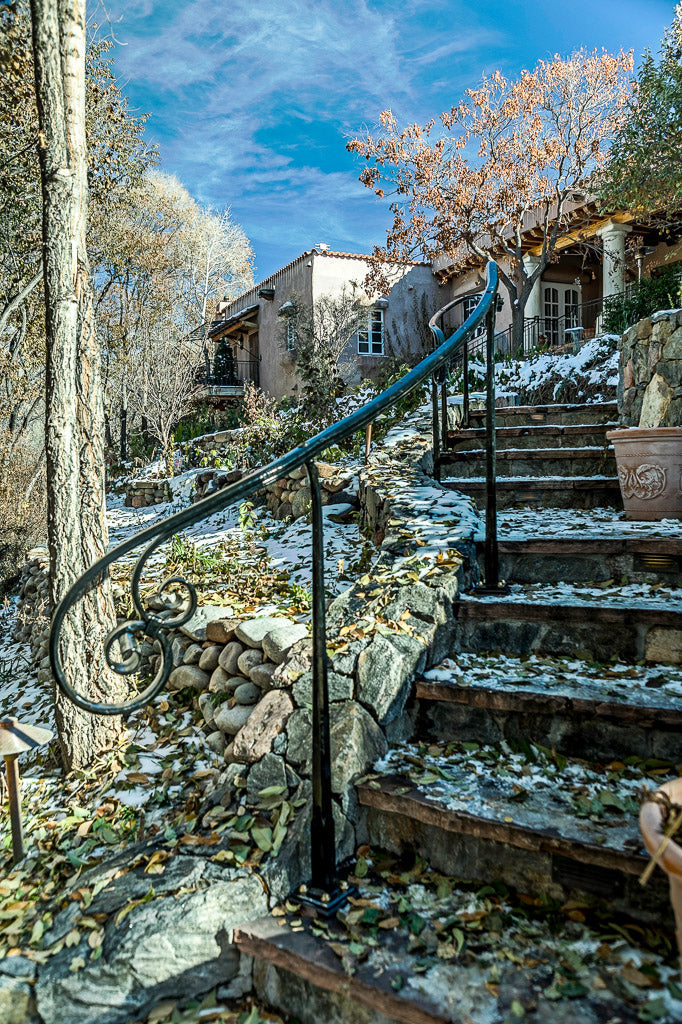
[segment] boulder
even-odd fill
[[[286,765],[283,758],[272,753],[267,753],[260,761],[254,764],[249,772],[247,784],[247,796],[253,802],[257,802],[261,791],[272,786],[280,786],[288,788]]]
[[[171,673],[169,679],[168,686],[170,690],[175,691],[190,687],[199,690],[207,689],[210,676],[196,665],[185,665],[177,666]]]
[[[247,723],[234,738],[234,754],[236,758],[248,763],[259,761],[265,754],[271,751],[276,737],[283,732],[287,721],[294,710],[293,702],[287,694],[278,690],[273,690],[265,694],[254,709]]]
[[[353,780],[366,772],[374,762],[386,754],[388,747],[385,736],[372,717],[364,708],[353,700],[332,705],[330,739],[331,744],[332,786],[334,792],[343,794]],[[310,771],[312,727],[310,709],[298,709],[287,722],[288,745],[287,758],[292,764],[304,766],[305,770]]]
[[[272,688],[272,679],[277,666],[270,662],[266,662],[253,666],[250,670],[249,675],[251,680],[261,688],[267,690]]]
[[[287,653],[296,642],[307,636],[308,630],[305,624],[292,622],[285,625],[280,625],[263,636],[262,645],[264,654],[273,662],[280,665],[285,659]]]
[[[240,655],[237,662],[239,671],[243,673],[245,676],[249,676],[252,668],[262,663],[264,659],[262,650],[256,649],[248,649]]]
[[[331,736],[332,789],[336,793],[344,793],[353,780],[362,775],[379,759],[387,754],[388,746],[385,736],[372,717],[365,709],[355,702],[348,701],[333,706],[331,713]]]
[[[33,986],[36,974],[36,964],[23,956],[4,957],[0,964],[0,1020],[5,1024],[38,1024],[38,1019],[35,1013],[35,1005]]]
[[[309,513],[311,506],[311,492],[309,487],[305,486],[297,490],[292,501],[292,514],[294,518],[298,518]]]
[[[225,736],[219,729],[210,733],[206,738],[206,743],[218,756],[223,757],[226,746],[226,741]]]
[[[224,705],[217,710],[214,716],[214,724],[221,732],[234,737],[246,724],[253,710],[253,706],[248,706],[236,704],[231,707]]]
[[[228,643],[234,639],[235,631],[241,620],[234,618],[221,618],[208,623],[206,627],[206,639],[215,643],[224,644]]]
[[[239,677],[232,677],[222,668],[219,665],[213,672],[210,678],[209,685],[209,692],[214,693],[226,693],[233,692],[236,686],[244,681]],[[232,684],[236,678],[240,682]]]
[[[187,665],[194,665],[198,664],[203,652],[203,649],[200,644],[192,643],[186,648],[183,659],[183,663]]]
[[[426,649],[420,641],[403,633],[390,637],[382,635],[376,636],[368,647],[359,654],[357,666],[357,699],[373,711],[380,725],[386,725],[402,713],[411,689],[412,680],[415,674],[424,668],[426,661]]]
[[[203,642],[206,638],[206,631],[208,623],[217,619],[224,618],[232,610],[222,606],[205,605],[198,607],[194,615],[187,623],[179,628],[182,633],[197,642]]]
[[[203,650],[198,663],[199,668],[210,673],[218,667],[219,657],[223,648],[217,645],[213,645]]]
[[[267,912],[267,900],[258,877],[213,864],[194,865],[196,858],[180,856],[176,860],[187,863],[191,874],[201,873],[201,887],[189,892],[178,878],[179,893],[169,893],[138,904],[117,923],[118,914],[112,911],[106,924],[101,958],[91,962],[86,930],[80,944],[50,958],[41,970],[35,987],[37,1006],[43,1021],[58,1024],[116,1024],[146,1016],[150,1009],[163,1000],[190,999],[234,978],[239,973],[240,953],[229,941],[232,928]],[[130,900],[128,876],[120,876],[108,888],[122,909]],[[78,971],[71,968],[75,958],[84,964]],[[144,894],[149,891],[149,876],[144,876]],[[162,876],[154,876],[155,889]]]
[[[252,682],[246,681],[237,686],[234,692],[234,697],[238,704],[247,706],[256,704],[261,696],[261,689]]]
[[[353,679],[330,671],[328,675],[328,693],[330,702],[352,699],[353,695]],[[291,692],[296,705],[312,706],[312,672],[307,672],[293,684]]]
[[[199,694],[198,702],[202,715],[206,724],[210,725],[212,723],[214,716],[214,707],[212,695],[206,691]]]
[[[249,648],[261,648],[263,637],[274,629],[280,626],[290,624],[290,620],[282,617],[263,617],[261,618],[251,619],[241,623],[235,631],[236,638]]]
[[[219,665],[228,675],[233,676],[238,672],[238,658],[244,652],[244,648],[239,642],[229,642],[223,649],[219,657]]]
[[[289,651],[286,660],[277,667],[272,677],[272,686],[279,688],[288,687],[310,669],[312,664],[312,642],[307,638],[297,642]]]

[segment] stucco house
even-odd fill
[[[387,356],[406,357],[418,354],[419,333],[415,322],[421,309],[431,316],[443,302],[441,287],[429,264],[417,262],[390,265],[391,289],[386,295],[367,295],[363,286],[369,267],[367,255],[333,251],[321,242],[231,302],[219,303],[215,319],[205,330],[206,389],[203,395],[218,404],[241,396],[245,380],[253,381],[276,399],[295,394],[298,384],[295,371],[295,322],[286,316],[294,296],[311,305],[321,295],[338,294],[344,289],[367,305],[367,328],[357,332],[350,340],[342,358],[355,380],[372,377],[380,371]]]
[[[630,287],[643,277],[650,277],[682,260],[682,246],[677,235],[668,234],[665,227],[639,220],[635,214],[625,211],[604,215],[589,197],[570,203],[563,217],[554,256],[534,286],[524,312],[524,351],[540,345],[556,346],[591,337],[600,331],[605,298],[625,295]],[[483,284],[484,270],[480,261],[473,255],[464,267],[453,269],[445,257],[435,261],[433,270],[450,298],[466,296],[470,299],[460,307],[454,322],[458,325],[475,306]],[[537,218],[529,215],[522,235],[523,257],[529,273],[537,266],[542,249],[543,229]],[[506,290],[502,284],[499,291],[505,302],[496,320],[497,348],[503,352],[511,349],[511,308]],[[503,266],[506,258],[501,253],[497,258]]]

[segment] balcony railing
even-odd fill
[[[202,373],[200,381],[207,393],[216,396],[225,395],[242,394],[245,382],[259,383],[259,363],[257,359],[245,359],[243,360],[233,360],[227,363],[217,364],[207,364]]]

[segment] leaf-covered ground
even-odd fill
[[[370,981],[382,977],[389,980],[394,992],[454,1021],[469,1020],[474,1024],[495,1024],[525,1020],[561,1024],[592,1021],[655,1021],[672,1024],[682,1016],[682,989],[671,937],[654,928],[644,928],[613,919],[603,903],[571,900],[563,904],[549,898],[533,898],[514,893],[501,884],[481,886],[468,885],[430,870],[424,862],[405,863],[382,851],[361,847],[353,882],[358,888],[347,909],[330,922],[301,916],[301,908],[291,901],[279,909],[281,923],[294,931],[307,929],[334,952],[346,972]]]

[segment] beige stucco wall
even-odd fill
[[[428,317],[434,314],[441,304],[442,291],[429,265],[395,266],[391,274],[391,288],[385,296],[369,295],[365,288],[365,279],[369,271],[367,260],[319,254],[314,257],[313,276],[313,294],[315,299],[325,294],[339,294],[345,286],[369,308],[378,297],[388,300],[384,312],[384,326],[385,334],[384,355],[367,355],[357,353],[357,337],[351,338],[339,361],[345,365],[354,364],[357,369],[352,375],[346,374],[346,378],[354,382],[373,377],[381,372],[388,357],[403,359],[420,351],[420,340],[414,317],[421,317],[421,296],[425,297],[425,306]]]
[[[250,336],[250,346],[253,354],[259,356],[260,386],[277,399],[297,393],[293,359],[282,344],[282,322],[278,314],[283,304],[297,294],[308,304],[325,294],[338,294],[345,288],[370,306],[374,298],[367,295],[364,284],[369,268],[366,259],[313,252],[303,256],[235,300],[220,315],[226,319],[247,307],[258,304],[258,332]],[[418,334],[415,328],[415,300],[420,313],[421,296],[425,295],[427,316],[431,316],[443,303],[442,290],[428,265],[395,267],[384,316],[387,339],[386,354],[401,358],[418,349]],[[362,356],[357,353],[357,339],[353,337],[342,357],[342,362],[353,362],[358,369],[352,377],[357,381],[378,374],[385,363],[385,356]],[[258,291],[265,286],[275,290],[274,299],[259,298]]]

